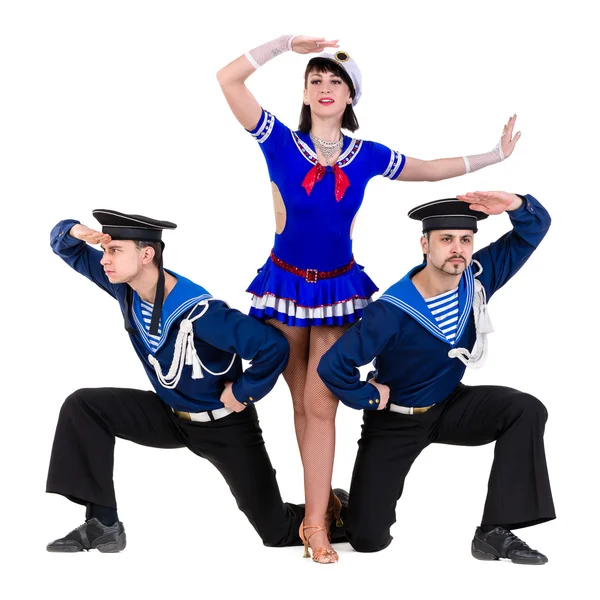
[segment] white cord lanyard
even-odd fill
[[[479,279],[474,279],[474,293],[472,310],[473,310],[476,333],[476,341],[471,353],[465,348],[456,348],[449,351],[447,355],[451,358],[457,358],[468,367],[473,368],[481,368],[485,363],[487,356],[487,334],[492,333],[494,329],[489,316],[487,306],[487,298],[485,290]],[[481,264],[475,260],[472,262],[480,268],[474,275],[475,278],[479,276],[483,271]]]
[[[192,365],[192,379],[200,379],[204,377],[203,369],[212,375],[217,376],[226,374],[232,367],[236,358],[237,354],[233,354],[231,361],[227,369],[219,373],[213,372],[204,365],[197,354],[194,343],[194,337],[193,322],[203,316],[209,308],[209,303],[211,299],[206,299],[194,306],[186,318],[181,321],[179,331],[175,342],[173,359],[167,375],[163,375],[159,362],[152,354],[148,355],[148,359],[150,363],[154,368],[157,377],[161,385],[166,388],[171,389],[175,388],[180,380],[184,365]],[[198,306],[203,306],[202,311],[191,319],[193,313]]]

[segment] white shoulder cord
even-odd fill
[[[232,367],[236,358],[237,354],[233,354],[231,362],[227,369],[220,373],[215,373],[206,367],[199,358],[196,351],[194,343],[194,337],[193,322],[203,316],[208,309],[211,298],[198,303],[192,309],[185,319],[181,320],[179,331],[175,343],[173,359],[172,363],[167,374],[163,375],[159,362],[153,355],[149,354],[148,359],[151,365],[154,367],[156,375],[161,385],[166,388],[171,389],[175,388],[179,382],[184,365],[192,365],[192,379],[200,379],[204,377],[202,369],[213,375],[218,376],[226,374]],[[203,306],[202,312],[192,318],[191,317],[198,306]]]
[[[494,331],[487,309],[487,299],[485,289],[478,279],[474,279],[474,285],[473,310],[476,333],[476,341],[471,353],[465,348],[456,348],[449,351],[447,355],[451,358],[457,358],[468,367],[473,368],[481,368],[485,363],[487,355],[487,334]],[[483,271],[481,264],[475,260],[472,262],[480,268],[474,275],[475,278],[479,276]]]

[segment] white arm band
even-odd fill
[[[502,161],[505,159],[502,149],[500,141],[492,151],[482,154],[466,156],[462,156],[465,163],[466,173],[474,172],[483,168]]]
[[[270,60],[283,53],[292,50],[292,39],[297,36],[289,35],[283,35],[276,39],[255,48],[245,53],[246,57],[253,66],[257,69],[265,64]]]

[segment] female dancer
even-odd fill
[[[337,40],[302,36],[282,36],[239,57],[219,71],[218,80],[233,114],[259,143],[267,162],[273,194],[276,224],[275,244],[269,258],[247,290],[253,294],[251,314],[282,330],[291,345],[290,361],[283,375],[292,394],[296,433],[304,470],[306,513],[299,535],[305,544],[305,558],[311,545],[313,561],[321,563],[337,563],[338,557],[327,536],[333,516],[339,517],[340,501],[330,492],[335,446],[335,418],[338,402],[321,381],[316,370],[321,357],[353,321],[357,321],[377,287],[352,257],[352,226],[369,180],[377,175],[403,181],[436,181],[462,175],[500,161],[510,156],[521,134],[512,135],[516,116],[508,121],[499,144],[490,152],[478,155],[425,161],[407,157],[378,143],[363,141],[342,134],[341,129],[356,131],[358,124],[353,108],[361,95],[361,75],[356,63],[347,53],[323,54],[310,60],[306,69],[302,112],[298,131],[292,131],[261,107],[244,83],[246,79],[269,60],[288,50],[303,54],[320,53],[326,47],[338,48]]]

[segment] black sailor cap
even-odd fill
[[[408,212],[408,216],[412,219],[422,221],[423,233],[433,230],[448,229],[453,229],[458,230],[467,229],[477,232],[477,221],[487,218],[489,216],[482,212],[473,210],[469,208],[469,203],[453,198],[447,198],[429,202],[416,207],[412,209]]]

